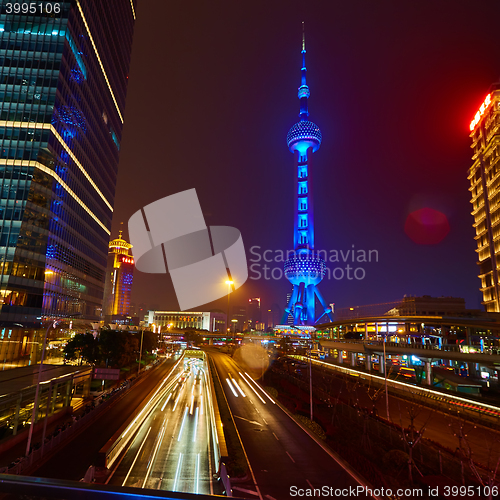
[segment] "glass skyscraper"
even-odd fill
[[[98,320],[101,314],[105,274],[113,208],[135,16],[136,0],[88,0],[20,2],[0,0],[0,308],[0,363],[4,358],[5,339],[20,336],[17,341],[22,350],[29,341],[31,329],[37,328],[47,318],[74,315],[91,320]]]

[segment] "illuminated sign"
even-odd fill
[[[479,122],[482,116],[491,102],[491,94],[488,94],[479,109],[474,118],[470,124],[470,130],[473,131],[476,126]]]
[[[122,257],[121,260],[122,263],[134,264],[134,260],[132,258]]]

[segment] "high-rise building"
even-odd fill
[[[105,274],[113,208],[137,0],[84,0],[40,1],[24,4],[0,0],[0,225],[0,309],[1,335],[24,338],[46,318],[76,315],[85,319],[98,320],[101,316]]]
[[[300,120],[291,127],[287,135],[287,146],[294,155],[294,175],[295,197],[294,224],[294,255],[286,260],[284,264],[285,277],[293,284],[293,290],[282,319],[282,325],[286,322],[289,315],[293,312],[293,325],[314,325],[325,315],[332,320],[331,310],[324,300],[317,286],[322,280],[326,272],[326,262],[314,251],[315,245],[314,236],[314,223],[312,169],[313,154],[319,149],[322,139],[321,131],[316,124],[308,120],[308,99],[310,95],[310,91],[306,81],[306,67],[305,58],[306,52],[305,35],[303,30],[301,55],[302,53],[301,84],[298,90],[298,96],[300,103]],[[316,297],[324,310],[316,319]]]
[[[248,320],[248,325],[249,329],[258,330],[262,330],[262,326],[261,323],[262,319],[261,308],[261,298],[251,298],[248,302],[247,312]]]
[[[244,306],[232,306],[232,315],[230,320],[233,324],[229,326],[235,331],[243,332],[247,324],[247,308]]]
[[[118,238],[109,242],[109,248],[103,304],[103,309],[105,322],[113,321],[113,316],[127,316],[130,312],[130,302],[133,279],[134,261],[133,257],[129,252],[133,246],[122,238],[122,231],[120,230]]]
[[[470,125],[471,148],[473,149],[473,165],[469,170],[468,177],[470,184],[472,211],[476,235],[479,276],[481,283],[480,289],[483,295],[483,303],[487,312],[500,312],[500,287],[499,283],[500,247],[497,242],[500,235],[500,227],[498,223],[500,215],[500,83],[492,85],[490,92],[481,105]]]

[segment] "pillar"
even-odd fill
[[[365,340],[368,340],[368,323],[365,322]]]
[[[357,353],[355,352],[351,352],[351,367],[356,367],[357,365],[356,360],[357,362]]]
[[[210,337],[208,343],[208,345],[211,345],[209,346],[213,345],[213,338]]]
[[[433,381],[432,372],[432,366],[430,361],[426,360],[425,362],[426,380],[426,384],[430,386],[432,385],[432,379]]]
[[[365,366],[367,371],[370,372],[372,368],[371,358],[371,354],[369,353],[370,354],[366,354],[365,361]]]
[[[64,403],[64,407],[70,406],[71,404],[71,395],[72,383],[73,383],[72,379],[71,379],[66,382],[66,390]]]
[[[338,351],[338,363],[341,364],[343,363],[343,359],[342,357],[343,351],[339,350]]]
[[[383,355],[380,354],[379,357],[379,373],[382,375],[386,374],[385,373],[384,359]]]

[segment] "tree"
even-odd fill
[[[85,361],[90,364],[96,364],[99,359],[99,347],[98,342],[90,332],[77,334],[70,340],[69,340],[64,349],[64,356],[66,360],[80,360],[80,366]]]

